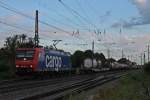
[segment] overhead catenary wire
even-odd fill
[[[74,18],[78,20],[78,23],[79,21],[82,25],[86,25],[86,23],[82,20],[80,20],[82,19],[71,10],[73,9],[69,9],[71,8],[63,3],[64,2],[59,1],[66,9],[66,10],[72,14]]]
[[[4,3],[5,2],[0,1],[0,7],[5,9],[14,13],[22,16],[29,19],[34,20],[35,20],[35,18],[26,14],[21,12],[15,8],[14,8],[9,5]],[[72,36],[72,33],[62,29],[56,26],[50,24],[41,20],[39,20],[39,24],[40,23],[53,28],[62,32],[68,33],[68,34]],[[77,37],[74,38],[81,39],[83,40],[83,38]],[[84,41],[85,41],[85,40],[84,39]]]
[[[73,30],[78,29],[74,26],[73,26],[69,23],[65,23],[52,17],[49,15],[46,16],[56,23],[62,25],[66,27],[66,26],[72,28]]]
[[[30,30],[28,30],[20,26],[16,26],[16,25],[5,22],[4,22],[0,20],[0,24],[2,24],[6,26],[7,26],[20,30],[24,31],[26,34],[30,33],[34,33],[34,31]],[[43,34],[46,38],[48,36],[44,34]],[[17,32],[16,30],[15,32]],[[12,31],[11,30],[11,32],[12,32]]]
[[[92,32],[93,36],[95,33],[95,29],[97,31],[98,30],[97,26],[84,17],[81,15],[79,15],[81,14],[77,12],[77,11],[70,7],[66,4],[63,2],[61,1],[63,0],[58,0],[64,7],[74,15],[74,14],[79,18],[83,20],[81,21],[83,21],[88,24],[89,24],[93,27],[94,27],[93,33],[89,27],[88,31],[91,32]],[[96,34],[97,36],[97,33]],[[96,38],[97,38],[97,37],[96,36]]]
[[[96,27],[93,23],[89,22],[90,21],[81,15],[75,10],[67,5],[63,2],[61,1],[63,0],[58,0],[66,9],[71,11],[72,13],[73,11],[73,15],[74,14],[84,21],[85,23],[90,24],[93,26],[94,26],[95,29]]]
[[[44,5],[40,3],[40,7],[41,6],[45,9],[49,11],[50,10],[54,12],[56,14],[62,17],[67,21],[68,21],[78,27],[80,26],[81,27],[85,27],[80,25],[82,24],[80,20],[77,21],[81,23],[81,24],[74,22],[76,21],[70,18],[71,17],[66,16],[54,9],[49,7],[44,4]],[[79,18],[74,18],[77,19]],[[76,17],[76,16],[75,15],[75,17]]]
[[[84,17],[87,18],[88,18],[89,22],[93,23],[84,9],[80,3],[79,0],[76,0],[76,2],[78,6],[84,14]],[[95,26],[95,25],[94,24],[94,26]]]
[[[21,30],[25,32],[25,34],[32,33],[34,33],[34,31],[25,29],[25,28],[18,26],[16,26],[16,25],[5,22],[4,22],[0,20],[0,24],[4,24],[3,25],[11,27],[16,29]],[[44,37],[48,37],[50,35],[42,34]],[[14,33],[12,31],[11,29],[11,33]],[[17,32],[16,30],[15,32]]]
[[[49,15],[46,16],[49,17],[51,20],[55,21],[56,23],[58,23],[58,24],[63,24],[63,26],[68,26],[75,30],[77,29],[80,29],[80,30],[89,30],[89,29],[83,26],[81,26],[80,24],[74,23],[74,25],[73,25],[73,22],[71,26],[71,23],[69,23],[67,24],[67,23],[61,22],[61,21],[54,18]],[[69,22],[72,22],[72,20],[70,18],[68,20],[70,20]],[[64,17],[65,17],[65,16]],[[73,26],[72,26],[73,25]],[[75,25],[75,26],[74,26]]]
[[[22,30],[26,32],[33,32],[33,31],[25,29],[25,28],[18,26],[7,23],[0,20],[0,24],[3,24],[7,26],[12,27],[17,29]]]
[[[92,1],[94,0],[87,0],[86,3],[88,7],[89,9],[90,7],[90,9],[93,13],[95,16],[96,18],[97,16],[97,20],[101,19],[100,18],[97,14],[98,14],[98,12],[94,7],[92,4]],[[103,23],[98,23],[100,25]],[[100,27],[97,26],[99,30]],[[90,1],[90,2],[89,3],[89,1]],[[98,22],[99,21],[97,21],[97,22]]]
[[[88,6],[91,10],[92,12],[93,10],[93,14],[95,14],[96,16],[97,12],[93,6],[90,4],[92,3],[87,0],[86,3],[87,1]],[[98,15],[97,17],[99,18]],[[91,1],[93,0],[89,0]]]
[[[1,1],[0,2],[0,7],[15,13],[30,19],[33,20],[35,20],[35,18],[31,16],[25,14],[21,12],[14,9],[11,9],[13,8]],[[67,31],[57,27],[57,26],[52,25],[48,23],[41,20],[39,20],[39,23],[43,24],[50,27],[55,29],[69,34],[69,35],[73,34],[71,32]]]
[[[58,0],[65,8],[73,14],[75,14],[75,16],[76,16],[81,19],[83,19],[81,20],[88,24],[92,25],[95,29],[97,29],[96,25],[95,25],[92,23],[87,19],[81,15],[75,10],[67,5],[63,2],[61,1],[63,0]]]

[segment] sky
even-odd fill
[[[110,56],[114,58],[119,59],[122,55],[122,49],[124,56],[129,58],[133,61],[140,63],[140,56],[145,50],[145,54],[146,53],[150,38],[150,0],[0,0],[0,13],[1,11],[0,18],[0,47],[3,47],[5,39],[10,36],[17,34],[25,34],[30,37],[34,37],[34,25],[35,11],[38,10],[39,12],[39,28],[40,44],[46,46],[52,45],[52,40],[58,39],[63,41],[57,45],[57,48],[63,49],[72,53],[76,50],[86,50],[92,48],[92,40],[95,44],[95,52],[100,52],[104,53],[107,58],[108,49],[110,52]]]

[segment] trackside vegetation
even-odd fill
[[[99,89],[90,96],[86,92],[81,95],[70,95],[68,98],[68,100],[75,100],[79,99],[82,100],[86,100],[87,98],[91,100],[150,100],[150,63],[146,63],[141,70],[133,71],[130,72],[125,76],[116,81],[115,80],[115,84],[109,84],[109,85]]]
[[[150,61],[148,64],[147,62],[144,66],[144,69],[145,73],[149,74],[150,76]]]
[[[82,93],[78,95],[74,95],[72,94],[67,97],[64,98],[64,100],[150,100],[150,75],[142,71],[133,72],[133,71],[131,72],[125,76],[116,81],[112,84],[113,83],[109,84],[109,83],[105,86],[96,90],[95,92],[89,95],[89,93],[85,91]]]
[[[150,82],[150,76],[147,74],[143,72],[139,72],[137,73],[131,73],[127,75],[128,76],[122,78],[118,81],[117,85],[113,86],[109,88],[99,90],[99,91],[95,96],[94,94],[93,100],[150,100],[150,84],[149,86]]]
[[[9,65],[7,57],[3,56],[0,56],[0,79],[7,79],[12,77],[12,75],[10,69],[10,63]],[[9,74],[8,75],[8,73],[9,73]]]

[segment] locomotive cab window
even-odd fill
[[[17,50],[16,53],[16,59],[24,59],[24,58],[28,60],[32,60],[34,56],[35,51],[33,50]]]

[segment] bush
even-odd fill
[[[6,57],[2,57],[1,55],[0,60],[0,80],[3,79],[8,79],[12,77],[13,77],[12,71],[11,70],[9,62],[8,64],[8,59]]]
[[[148,74],[150,75],[150,62],[145,64],[144,65],[144,71]]]
[[[5,72],[9,70],[10,66],[8,63],[8,59],[6,57],[2,57],[1,55],[0,60],[0,72]]]
[[[0,72],[5,72],[9,70],[9,65],[4,61],[0,61]]]

